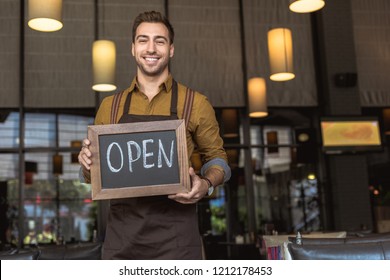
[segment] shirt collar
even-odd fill
[[[169,74],[169,75],[165,81],[160,85],[160,92],[164,89],[166,93],[170,92],[173,83],[173,79],[171,74]],[[137,77],[134,77],[132,82],[129,88],[129,92],[133,92],[135,90],[139,90],[140,88],[137,79]]]

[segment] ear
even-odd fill
[[[134,54],[134,43],[132,43],[131,48],[131,50],[132,56],[136,56]]]
[[[174,46],[172,43],[170,46],[170,57],[172,58],[174,54]]]

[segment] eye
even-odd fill
[[[165,41],[163,40],[157,40],[156,43],[158,45],[164,45],[165,43]]]

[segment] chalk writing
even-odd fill
[[[147,162],[147,157],[154,157],[154,152],[147,152],[147,144],[149,143],[153,144],[155,140],[151,139],[147,139],[142,141],[142,150],[140,145],[134,141],[128,141],[127,144],[128,153],[129,171],[133,173],[133,163],[139,160],[142,153],[143,159],[143,168],[151,168],[155,167],[155,163],[153,162],[149,164]],[[124,156],[123,151],[121,147],[117,142],[114,142],[109,145],[107,149],[106,156],[107,164],[111,172],[117,173],[123,168]],[[165,163],[168,168],[171,168],[173,163],[174,149],[174,140],[171,141],[169,155],[169,160],[168,158],[162,141],[158,138],[158,147],[157,168],[162,168],[163,164],[162,157],[164,158]],[[113,146],[116,146],[120,155],[120,166],[117,168],[113,167],[111,160],[111,152]],[[132,147],[134,147],[136,154],[135,158],[132,156],[134,155]]]
[[[101,135],[99,138],[100,154],[104,155],[100,160],[103,187],[134,185],[137,186],[146,184],[151,185],[161,182],[166,183],[175,183],[179,182],[179,174],[177,148],[176,137],[175,131],[161,131],[157,132],[147,132],[109,135]]]

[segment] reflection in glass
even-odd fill
[[[71,164],[71,151],[61,152],[55,150],[70,146],[71,140],[82,139],[86,137],[88,125],[93,123],[93,118],[79,116],[59,115],[58,120],[60,145],[56,147],[56,114],[46,114],[26,113],[25,124],[25,138],[26,152],[23,156],[25,161],[25,175],[22,183],[24,195],[24,215],[23,226],[24,236],[19,236],[19,157],[17,149],[14,153],[0,153],[0,171],[1,201],[0,205],[1,221],[0,234],[2,244],[11,244],[18,245],[19,239],[28,244],[61,242],[59,240],[72,241],[86,241],[91,240],[93,231],[96,227],[96,205],[91,200],[90,185],[81,184],[78,178],[79,165]],[[0,148],[18,148],[19,142],[19,114],[11,113],[0,124]],[[52,158],[57,153],[63,158],[62,174],[53,175]],[[36,147],[43,148],[43,151],[29,150]]]
[[[18,146],[19,142],[19,114],[15,112],[11,112],[13,113],[6,114],[0,123],[0,148],[15,148]],[[3,116],[3,113],[1,113],[1,116]]]
[[[55,115],[47,113],[48,114],[26,113],[25,118],[25,147],[55,147]]]

